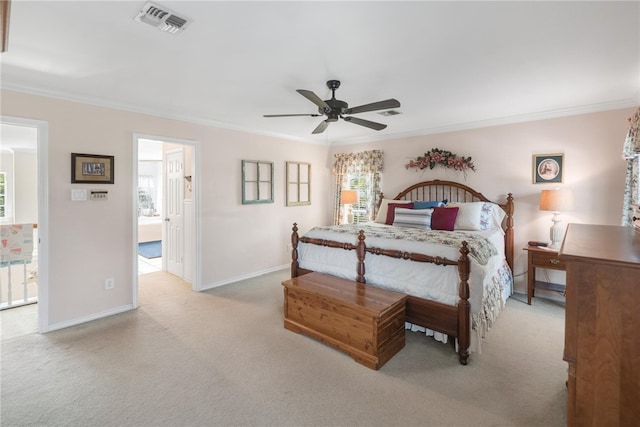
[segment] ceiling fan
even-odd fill
[[[340,81],[336,80],[329,80],[326,84],[328,88],[332,91],[332,98],[328,100],[323,100],[313,92],[308,90],[298,89],[297,92],[318,106],[318,114],[277,114],[265,115],[262,117],[277,117],[308,116],[313,117],[324,116],[328,117],[323,121],[313,130],[312,134],[318,134],[324,132],[331,122],[336,122],[340,118],[348,122],[370,128],[378,131],[386,128],[387,125],[350,116],[352,114],[400,107],[400,102],[393,98],[381,101],[350,108],[346,102],[339,100],[335,98],[335,90],[340,87]]]

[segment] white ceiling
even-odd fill
[[[170,35],[133,19],[146,1],[12,1],[8,52],[2,53],[2,88],[6,88],[311,142],[334,144],[393,138],[635,106],[640,104],[640,2],[506,2],[291,1],[281,2],[160,1],[156,3],[192,20],[183,34]],[[379,132],[347,122],[332,123],[324,134],[311,135],[322,117],[262,118],[262,114],[317,113],[317,107],[295,90],[309,89],[325,100],[331,96],[324,83],[331,78],[343,81],[336,95],[352,107],[393,97],[401,101],[400,115],[385,117],[375,112],[361,113],[356,117],[388,124],[388,128]]]

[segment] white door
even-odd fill
[[[183,210],[184,188],[184,152],[181,150],[168,152],[166,156],[166,172],[165,223],[166,227],[165,252],[163,255],[166,260],[166,267],[168,272],[182,278],[184,277],[184,221]]]

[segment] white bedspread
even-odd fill
[[[433,231],[368,223],[367,224],[315,227],[304,236],[356,244],[359,229],[365,231],[367,248],[376,247],[443,257],[456,261],[460,256],[459,250],[463,239],[469,243],[471,270],[469,279],[472,329],[471,351],[480,351],[480,339],[491,326],[512,291],[512,275],[504,256],[504,238],[501,231]],[[453,306],[459,301],[458,291],[459,279],[457,266],[441,266],[429,263],[416,262],[367,253],[365,257],[365,276],[367,284],[377,286]],[[299,264],[302,268],[354,280],[356,276],[357,257],[355,251],[302,243],[298,245]],[[407,328],[422,330],[440,341],[447,342],[446,335],[408,324]]]

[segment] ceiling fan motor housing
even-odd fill
[[[333,98],[329,100],[325,100],[325,103],[330,106],[330,110],[322,109],[324,108],[319,108],[319,113],[327,115],[327,121],[334,122],[338,120],[338,119],[344,112],[348,108],[348,104],[346,102]]]

